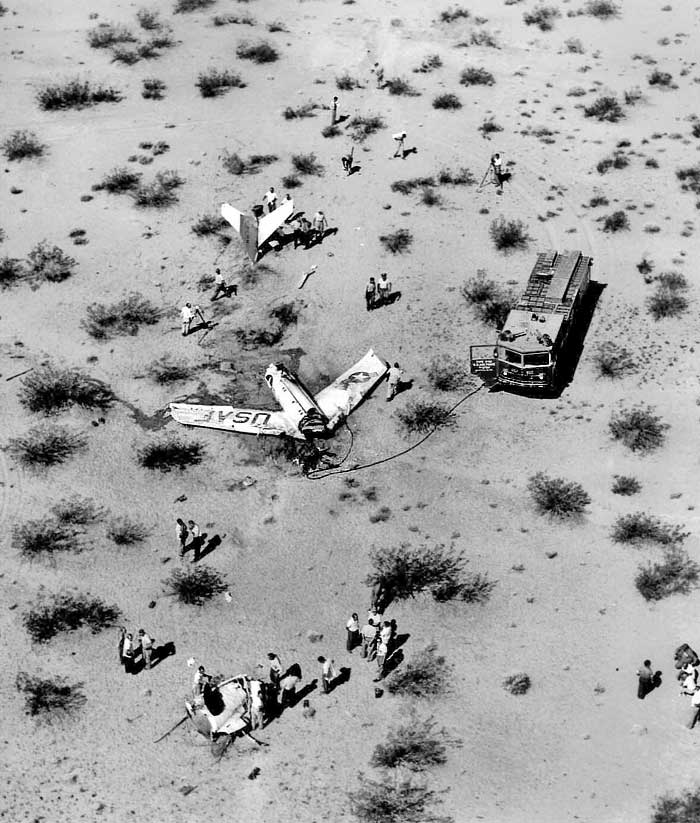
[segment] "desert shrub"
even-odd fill
[[[472,172],[467,167],[462,167],[454,172],[447,168],[443,168],[438,174],[437,180],[440,185],[463,185],[470,186],[475,184],[476,180]]]
[[[637,364],[632,354],[623,346],[613,341],[603,341],[598,347],[593,356],[594,365],[598,376],[613,379],[618,379],[637,370]]]
[[[456,595],[462,602],[483,604],[488,601],[492,592],[496,585],[496,581],[490,580],[486,574],[478,572],[474,572],[465,574],[459,583]],[[443,589],[439,588],[433,592],[433,596],[438,602],[442,602],[453,599],[452,589],[448,587]]]
[[[235,335],[241,346],[247,349],[254,349],[260,347],[271,347],[279,343],[283,336],[283,329],[278,325],[273,328],[236,329]]]
[[[462,108],[462,104],[457,95],[450,93],[445,93],[437,96],[433,99],[432,104],[433,108],[437,109],[456,110]]]
[[[609,205],[609,202],[608,198],[602,195],[596,195],[589,200],[589,206],[593,208],[603,206]]]
[[[114,169],[105,176],[100,183],[93,187],[93,190],[104,190],[110,193],[123,193],[133,191],[138,185],[141,178],[141,174],[124,167],[119,167]]]
[[[424,58],[419,67],[413,69],[414,73],[428,73],[443,66],[443,62],[441,58],[437,53]]]
[[[657,286],[655,292],[647,298],[647,307],[650,314],[657,320],[669,317],[676,317],[682,314],[688,307],[688,301],[683,293],[688,286],[685,276],[676,272],[661,273],[657,278]]]
[[[76,79],[60,84],[49,84],[40,89],[37,93],[37,100],[40,108],[47,111],[67,109],[79,109],[95,105],[104,102],[119,102],[122,98],[121,92],[113,87],[107,87],[100,84],[94,86],[88,81],[82,81]]]
[[[321,133],[324,138],[331,138],[335,137],[340,136],[341,132],[340,128],[336,125],[327,125],[322,129]]]
[[[478,129],[484,139],[490,139],[489,135],[503,131],[503,127],[498,124],[491,116],[490,118],[485,119]]]
[[[16,130],[9,135],[2,143],[2,150],[5,157],[8,161],[36,158],[43,156],[46,149],[46,145],[41,143],[35,133],[27,130]]]
[[[453,674],[453,667],[448,663],[443,655],[437,654],[437,648],[436,644],[430,644],[424,649],[412,656],[404,668],[393,671],[386,682],[386,688],[392,694],[415,698],[436,698],[446,693],[449,689]]]
[[[261,41],[257,43],[242,43],[237,47],[236,52],[237,56],[241,59],[251,60],[258,64],[264,64],[274,62],[279,59],[279,53],[271,44],[265,41]]]
[[[126,516],[112,518],[108,524],[106,534],[107,538],[117,545],[132,545],[143,541],[150,535],[150,530],[143,524],[133,520]]]
[[[531,685],[530,677],[525,673],[518,673],[509,676],[503,680],[503,688],[514,695],[523,695],[530,689]]]
[[[656,517],[643,512],[637,512],[617,517],[611,532],[611,538],[613,542],[626,544],[653,543],[665,546],[670,546],[682,543],[690,533],[684,532],[680,526],[664,523]],[[636,491],[641,487],[637,483]]]
[[[449,744],[453,742],[445,728],[439,729],[432,718],[420,720],[413,714],[408,722],[390,729],[385,743],[378,744],[375,748],[369,764],[376,768],[394,768],[403,767],[416,772],[444,764],[447,760],[447,749]]]
[[[0,258],[0,290],[4,290],[12,287],[16,285],[23,279],[27,277],[27,272],[23,264],[19,259],[7,257]]]
[[[498,218],[493,220],[490,225],[489,234],[497,250],[506,253],[513,251],[527,248],[530,238],[528,234],[526,225],[521,220],[507,220],[503,215]]]
[[[62,463],[86,447],[87,441],[84,435],[57,424],[42,423],[30,429],[25,435],[9,440],[8,449],[12,457],[20,463],[28,467],[47,467]]]
[[[285,120],[298,119],[303,119],[315,116],[315,112],[319,108],[319,104],[310,101],[296,108],[289,106],[283,110],[283,116]]]
[[[218,233],[222,230],[227,228],[229,224],[222,216],[215,214],[205,214],[198,218],[191,226],[191,231],[196,235],[200,237],[207,236]]]
[[[171,594],[175,595],[180,602],[193,605],[201,605],[218,595],[228,590],[228,585],[222,575],[218,571],[206,566],[200,565],[190,569],[175,569],[169,577],[163,581],[167,591]]]
[[[611,157],[607,157],[597,163],[596,169],[600,175],[604,174],[612,168],[619,169],[627,167],[630,163],[629,159],[625,154],[617,153]]]
[[[289,31],[286,27],[284,23],[280,21],[274,21],[266,25],[267,30],[272,33],[279,32],[287,32]]]
[[[686,551],[677,547],[665,550],[663,560],[641,566],[635,578],[635,585],[642,596],[649,601],[657,601],[674,594],[689,594],[692,588],[697,587],[700,574],[700,566],[690,558]]]
[[[176,0],[175,5],[173,10],[175,14],[192,12],[208,8],[214,4],[217,0]]]
[[[700,122],[694,122],[691,129],[691,133],[694,138],[700,138]]]
[[[435,185],[435,178],[431,176],[432,177],[422,177],[396,181],[392,183],[390,187],[392,192],[398,192],[406,195],[411,193],[414,189],[427,187]]]
[[[191,369],[184,361],[178,360],[174,360],[167,354],[152,362],[147,368],[147,375],[158,384],[165,385],[182,380],[187,379],[191,373]]]
[[[624,92],[623,98],[626,105],[635,105],[642,99],[643,95],[639,88],[632,88]]]
[[[610,0],[587,0],[581,11],[583,14],[601,19],[607,19],[619,16],[619,6]]]
[[[133,32],[125,26],[119,24],[101,23],[94,28],[89,30],[87,34],[87,38],[89,46],[96,49],[105,48],[110,48],[118,44],[129,42],[136,42],[137,39]]]
[[[105,511],[103,507],[99,506],[90,498],[83,498],[77,495],[74,495],[69,498],[63,499],[50,508],[55,520],[62,524],[78,525],[83,526],[92,524],[101,520],[105,516]]]
[[[517,303],[517,297],[511,292],[504,289],[493,280],[487,278],[484,270],[478,270],[476,275],[465,282],[461,288],[461,294],[482,322],[501,328],[505,322],[509,312]]]
[[[490,86],[495,83],[494,75],[481,67],[470,66],[462,70],[460,77],[460,84],[467,86],[477,85]]]
[[[495,36],[484,29],[475,29],[470,33],[469,40],[469,45],[493,48],[499,48],[498,42]],[[458,45],[468,45],[465,43],[461,43]]]
[[[350,91],[363,86],[360,81],[352,77],[348,72],[335,78],[336,86],[340,91]]]
[[[223,15],[217,15],[212,18],[213,25],[219,27],[230,24],[248,25],[252,26],[255,25],[255,21],[250,15],[238,15],[227,14]]]
[[[109,408],[115,400],[114,394],[109,386],[101,381],[90,377],[78,368],[62,368],[48,363],[35,369],[23,378],[18,395],[20,403],[32,412],[40,412],[48,414],[76,405],[86,409],[98,409],[103,411]]]
[[[659,86],[665,88],[671,87],[673,79],[671,73],[660,71],[659,69],[655,68],[648,77],[648,82],[650,86]]]
[[[612,493],[622,496],[632,496],[638,493],[641,489],[641,484],[635,477],[627,476],[615,475],[611,489]]]
[[[184,469],[188,466],[197,465],[202,462],[205,450],[203,444],[197,441],[186,442],[175,436],[171,436],[166,438],[151,442],[137,450],[137,461],[142,467],[152,470],[158,470],[162,472],[168,472],[174,468]]]
[[[656,450],[663,444],[666,431],[670,426],[663,422],[659,416],[655,414],[650,406],[639,405],[632,408],[622,409],[613,414],[609,423],[609,428],[613,439],[619,440],[633,452],[646,453]]]
[[[354,116],[348,123],[347,128],[349,129],[351,137],[355,142],[362,142],[382,128],[385,128],[385,121],[381,116],[377,115]]]
[[[530,11],[524,13],[523,18],[526,25],[536,25],[542,31],[548,31],[552,29],[554,24],[554,20],[561,16],[559,9],[553,6],[546,6],[542,5],[536,7]]]
[[[696,164],[695,166],[682,168],[676,171],[676,176],[679,181],[681,181],[681,187],[683,191],[689,191],[700,195],[700,164]]]
[[[582,54],[586,53],[582,42],[579,38],[569,38],[563,43],[568,53]]]
[[[413,235],[406,229],[401,228],[390,234],[380,236],[379,239],[385,249],[393,254],[402,254],[410,249],[413,242]]]
[[[59,677],[44,678],[19,671],[15,681],[16,690],[24,695],[26,714],[49,723],[59,715],[69,715],[77,711],[85,705],[86,698],[82,690],[84,684],[81,682],[70,684],[63,678]]]
[[[280,325],[284,330],[290,325],[296,325],[300,314],[300,304],[294,301],[290,302],[285,302],[271,309],[269,313],[269,317]]]
[[[139,292],[133,292],[118,302],[108,305],[96,303],[88,305],[85,319],[81,322],[88,334],[95,339],[104,340],[121,335],[136,335],[142,325],[153,325],[158,322],[161,311]]]
[[[52,282],[61,282],[72,275],[77,264],[75,259],[65,254],[58,246],[51,245],[45,240],[37,244],[29,253],[27,257],[27,268],[30,276]]]
[[[470,11],[462,7],[454,7],[441,12],[439,19],[442,22],[450,23],[460,19],[469,19],[471,15]]]
[[[136,18],[141,28],[147,31],[154,31],[159,29],[162,25],[158,11],[146,8],[140,8],[136,14]]]
[[[459,390],[470,384],[471,380],[470,368],[468,363],[450,354],[444,354],[433,358],[428,370],[428,379],[432,388],[441,391],[454,391]]]
[[[670,793],[657,798],[652,809],[653,814],[650,823],[695,823],[700,817],[700,786],[691,791],[686,789],[676,795]]]
[[[443,200],[439,193],[435,191],[432,187],[424,187],[421,193],[421,202],[429,207],[441,205]]]
[[[126,65],[133,65],[139,61],[140,57],[138,50],[120,46],[116,46],[112,52],[112,62],[122,63]]]
[[[226,170],[230,173],[238,176],[245,174],[255,174],[260,172],[264,167],[273,163],[279,159],[277,155],[252,155],[246,160],[235,153],[224,152],[222,156],[222,162]]]
[[[166,84],[161,80],[154,78],[147,78],[143,80],[142,98],[147,99],[154,99],[159,100],[163,98],[163,93],[166,88]]]
[[[211,68],[204,72],[199,73],[197,82],[195,84],[199,89],[201,96],[207,98],[218,96],[232,88],[244,88],[245,84],[236,72],[228,70],[222,70]]]
[[[580,484],[560,478],[552,478],[541,472],[539,472],[529,478],[527,486],[539,514],[547,514],[554,518],[561,519],[567,519],[580,517],[591,500],[589,495]]]
[[[414,784],[409,780],[388,781],[384,779],[376,781],[359,773],[360,788],[348,794],[352,814],[362,823],[443,823],[455,823],[452,817],[434,814],[433,807],[442,802],[437,793],[423,785]]]
[[[618,210],[602,218],[603,226],[603,231],[607,233],[615,233],[621,231],[630,229],[629,220],[625,211]]]
[[[22,559],[30,561],[59,553],[79,553],[85,546],[82,536],[82,531],[71,525],[49,517],[17,524],[12,528],[12,546],[18,553]]]
[[[170,170],[165,170],[157,173],[154,180],[149,183],[140,183],[131,193],[135,206],[146,208],[162,208],[174,204],[178,199],[175,193],[175,189],[182,185],[184,181],[177,172]]]
[[[413,87],[408,81],[400,77],[395,77],[385,81],[384,86],[392,96],[408,96],[412,97],[419,96],[420,92]]]
[[[62,632],[74,631],[86,625],[95,634],[116,624],[122,614],[116,605],[107,605],[99,598],[79,593],[62,593],[64,594],[43,595],[22,617],[24,626],[34,642],[45,642]]]
[[[605,95],[596,99],[591,105],[584,107],[584,115],[587,117],[594,117],[600,121],[613,122],[617,122],[625,116],[622,108],[615,96]]]
[[[412,400],[406,406],[397,412],[397,419],[402,430],[407,434],[425,434],[435,429],[454,424],[454,419],[452,413],[448,406],[438,401],[422,400]]]
[[[291,159],[294,172],[301,175],[309,175],[322,176],[324,172],[324,167],[318,161],[314,153],[292,155]]]

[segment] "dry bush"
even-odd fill
[[[115,625],[121,617],[120,609],[114,605],[107,605],[99,598],[79,593],[64,593],[62,594],[43,594],[39,599],[22,617],[24,627],[34,642],[45,642],[62,632],[73,631],[87,625],[94,634]]]
[[[169,577],[163,581],[167,592],[175,596],[182,603],[200,606],[212,599],[217,595],[227,591],[229,587],[222,575],[218,571],[206,566],[200,565],[190,569],[175,569]]]
[[[441,58],[437,53],[424,58],[419,67],[413,69],[413,73],[428,73],[443,66],[443,62]]]
[[[12,546],[18,553],[22,560],[32,561],[48,557],[53,558],[54,554],[79,553],[85,549],[86,544],[83,538],[83,531],[69,524],[60,522],[52,517],[28,521],[15,525],[12,530]]]
[[[136,42],[137,38],[130,29],[121,24],[101,23],[94,28],[89,30],[87,34],[87,38],[89,46],[97,49],[106,48],[110,48],[119,44],[129,42]]]
[[[670,73],[661,71],[657,68],[655,68],[648,77],[648,84],[651,86],[658,86],[662,88],[668,88],[673,86],[673,78]]]
[[[611,490],[613,494],[617,494],[621,496],[632,496],[638,493],[641,489],[641,484],[635,477],[627,476],[615,475]]]
[[[420,200],[425,205],[430,207],[434,206],[438,206],[442,204],[443,200],[440,194],[435,191],[432,187],[425,187],[422,191]]]
[[[531,239],[527,232],[527,227],[521,220],[507,220],[503,215],[492,221],[489,230],[490,236],[497,250],[506,253],[506,254],[516,250],[526,249]]]
[[[54,423],[43,423],[30,429],[25,435],[15,438],[11,438],[8,443],[8,451],[16,461],[29,468],[43,468],[63,463],[88,445],[85,435]]]
[[[105,509],[95,503],[92,499],[80,497],[79,495],[74,495],[69,498],[64,498],[50,508],[54,517],[59,523],[84,526],[93,524],[103,519],[105,515]]]
[[[613,414],[609,423],[609,428],[613,439],[619,440],[632,451],[644,454],[656,450],[663,444],[666,430],[670,427],[658,415],[654,414],[651,406],[639,405],[632,408],[619,410]]]
[[[630,162],[629,158],[625,155],[618,152],[611,157],[607,157],[597,163],[596,168],[599,174],[604,174],[611,169],[621,169],[627,167]]]
[[[150,529],[143,524],[133,520],[126,516],[112,518],[108,524],[106,534],[107,538],[117,545],[133,545],[146,540],[150,533]]]
[[[498,42],[495,36],[486,30],[482,29],[475,29],[470,33],[469,42],[468,43],[460,43],[459,46],[478,46],[497,49],[499,46]]]
[[[353,815],[362,823],[455,823],[452,817],[436,814],[432,809],[438,804],[442,802],[437,793],[423,785],[414,784],[409,780],[397,780],[389,783],[386,779],[378,781],[373,780],[359,773],[360,788],[348,794]]]
[[[222,156],[222,162],[225,168],[228,172],[237,176],[245,174],[254,174],[258,173],[267,166],[275,162],[280,158],[276,155],[261,155],[255,154],[250,156],[247,160],[241,157],[236,153],[232,153],[225,151]]]
[[[552,478],[541,472],[539,472],[529,478],[527,486],[539,514],[547,514],[554,518],[562,520],[579,518],[584,512],[587,505],[591,502],[591,498],[579,483],[568,481],[562,478]]]
[[[277,61],[279,58],[279,52],[269,43],[265,41],[261,41],[257,43],[242,43],[236,48],[236,55],[241,59],[245,59],[250,60],[258,64],[265,64]]]
[[[142,467],[152,470],[157,470],[164,473],[176,468],[183,470],[188,466],[201,464],[205,451],[204,445],[197,441],[184,441],[178,437],[172,435],[144,445],[137,450],[137,461]]]
[[[494,325],[498,328],[502,328],[510,311],[517,303],[517,296],[510,291],[504,289],[493,280],[487,279],[485,270],[478,270],[476,276],[466,281],[461,288],[461,294],[482,322],[489,325]]]
[[[146,371],[149,377],[159,384],[166,385],[182,380],[188,379],[192,373],[192,369],[182,360],[174,360],[167,354],[149,364]]]
[[[681,187],[683,191],[689,191],[697,195],[700,195],[700,163],[694,166],[682,168],[676,171],[676,176],[679,181],[681,181]]]
[[[459,98],[454,93],[444,93],[435,97],[432,102],[433,109],[452,110],[457,110],[462,108],[462,104]]]
[[[136,18],[141,28],[147,31],[155,31],[161,28],[162,24],[158,11],[150,9],[144,7],[139,9],[136,14]]]
[[[283,116],[285,120],[298,119],[303,119],[316,116],[316,111],[320,108],[319,104],[310,101],[296,108],[289,106],[283,110]]]
[[[28,274],[22,262],[17,259],[8,257],[0,258],[0,291],[14,287],[22,280],[26,278]]]
[[[185,182],[176,171],[170,170],[164,170],[157,173],[154,180],[149,183],[141,183],[130,193],[137,207],[150,208],[161,208],[170,206],[179,201],[174,191]]]
[[[386,126],[384,119],[379,115],[362,115],[351,118],[347,125],[351,138],[356,142],[362,142],[370,136]]]
[[[476,184],[476,179],[471,171],[465,167],[461,167],[455,173],[447,168],[443,168],[438,174],[438,184],[443,185],[453,185],[458,186],[462,185],[469,186]]]
[[[115,397],[110,387],[102,381],[92,378],[80,369],[74,368],[61,368],[49,362],[35,369],[22,380],[18,396],[20,403],[30,411],[50,414],[77,405],[85,409],[105,411],[113,404]]]
[[[700,786],[692,790],[684,790],[675,795],[670,793],[657,798],[652,809],[652,815],[650,823],[696,823],[700,818]]]
[[[424,649],[418,652],[409,659],[404,668],[395,670],[386,681],[387,690],[392,694],[414,698],[425,698],[432,699],[442,696],[450,690],[453,674],[453,666],[448,663],[443,655],[437,654],[437,644],[430,644]]]
[[[672,524],[664,523],[656,517],[643,512],[637,512],[618,517],[614,523],[611,532],[611,538],[613,542],[627,544],[655,543],[664,546],[673,546],[681,543],[689,536],[689,532],[684,532],[681,526]],[[641,488],[637,482],[636,490]]]
[[[472,66],[463,69],[460,75],[460,84],[467,86],[477,85],[490,86],[496,82],[493,74],[481,67],[476,67]]]
[[[140,57],[138,50],[121,46],[117,46],[112,51],[112,62],[122,63],[125,65],[133,65],[139,61]]]
[[[202,10],[210,7],[215,4],[216,0],[176,0],[175,5],[173,10],[175,14],[186,13]]]
[[[542,5],[536,7],[530,11],[524,13],[523,18],[526,25],[536,25],[542,31],[548,31],[552,29],[554,24],[554,20],[561,16],[559,9],[553,6],[546,6]]]
[[[680,548],[674,547],[666,550],[662,561],[640,566],[635,580],[635,584],[638,590],[647,601],[657,601],[674,594],[689,594],[691,590],[697,587],[700,576],[700,566],[690,558],[687,552]]]
[[[229,224],[221,215],[215,214],[206,214],[199,217],[191,226],[191,231],[199,237],[210,236],[208,235],[217,234],[223,230],[228,228]]]
[[[469,19],[471,15],[470,11],[463,7],[454,7],[446,10],[440,13],[439,20],[446,23],[451,23],[457,20],[464,19]]]
[[[27,130],[16,130],[9,135],[2,143],[2,150],[5,157],[9,161],[37,158],[43,156],[47,146],[40,141],[35,133]]]
[[[588,0],[579,13],[589,16],[595,17],[599,19],[608,19],[618,17],[620,12],[619,6],[611,0]]]
[[[99,340],[106,340],[116,336],[125,335],[136,335],[142,325],[153,325],[157,323],[160,317],[160,310],[141,294],[137,292],[133,292],[118,302],[108,305],[96,303],[88,305],[86,312],[86,317],[81,324],[90,336]]]
[[[605,122],[616,122],[625,117],[624,111],[615,96],[608,95],[603,95],[596,99],[591,105],[584,107],[584,115],[587,117],[592,117]]]
[[[100,183],[93,186],[92,191],[104,190],[110,193],[123,193],[133,191],[138,185],[141,178],[141,174],[124,167],[119,167],[114,169],[105,176]]]
[[[41,109],[47,111],[70,109],[80,109],[104,102],[119,102],[122,98],[121,92],[113,87],[108,87],[101,84],[94,85],[89,81],[83,81],[75,79],[61,84],[50,84],[43,87],[37,92],[37,101]]]
[[[688,286],[685,276],[677,272],[667,272],[661,274],[656,278],[657,284],[655,292],[647,298],[647,307],[649,312],[655,320],[671,317],[677,317],[684,313],[688,307],[688,301],[684,293]]]
[[[335,78],[336,86],[340,91],[351,91],[357,88],[362,88],[361,82],[346,72],[346,73]]]
[[[315,153],[310,153],[306,154],[294,154],[291,159],[294,172],[301,175],[320,176],[324,175],[324,167],[317,160]]]
[[[401,228],[390,234],[380,236],[379,239],[385,249],[393,254],[402,254],[410,249],[413,242],[413,235],[407,229]]]
[[[406,96],[413,97],[420,96],[420,92],[416,89],[406,80],[400,77],[395,77],[385,81],[384,86],[392,96]]]
[[[392,183],[390,187],[392,192],[398,192],[406,195],[412,193],[417,188],[422,188],[435,185],[436,183],[434,177],[430,176],[431,177],[422,177],[404,180],[399,180]]]
[[[592,197],[589,202],[589,206],[595,208],[595,207],[606,206],[610,204],[608,198],[602,195],[597,195]]]
[[[448,746],[460,743],[450,736],[445,728],[439,728],[432,718],[420,720],[413,712],[408,722],[390,729],[385,743],[378,744],[375,748],[370,761],[371,767],[392,769],[401,767],[417,772],[446,763]]]
[[[569,38],[563,43],[568,53],[582,54],[586,53],[582,42],[579,38]]]
[[[457,391],[463,389],[472,383],[469,363],[449,354],[443,354],[434,358],[429,366],[427,375],[431,387],[440,391]]]
[[[523,695],[530,689],[531,685],[530,677],[525,673],[518,673],[509,676],[503,680],[503,688],[513,695]]]
[[[629,350],[614,341],[605,341],[600,343],[593,356],[593,361],[597,376],[612,379],[619,379],[637,370],[637,363]]]
[[[619,210],[599,219],[603,221],[603,231],[607,233],[616,233],[625,230],[630,230],[630,224],[626,212]]]
[[[222,70],[211,68],[204,72],[199,73],[197,82],[195,84],[199,90],[202,97],[209,98],[219,96],[232,88],[244,88],[246,84],[242,80],[239,74],[230,70]]]
[[[454,419],[451,411],[448,406],[438,401],[422,400],[412,400],[404,408],[397,412],[397,419],[401,428],[405,434],[425,434],[439,428],[454,424]]]
[[[62,717],[73,714],[83,707],[87,701],[82,689],[84,684],[81,682],[70,684],[62,677],[53,677],[47,678],[36,676],[20,671],[17,675],[15,682],[16,689],[25,696],[25,710],[28,715],[50,724],[58,717]]]
[[[327,125],[322,129],[321,133],[324,138],[330,138],[340,136],[341,132],[340,128],[336,125]]]
[[[485,119],[478,129],[484,139],[490,139],[489,135],[503,131],[503,127],[498,124],[491,116],[490,118]]]
[[[248,15],[240,15],[227,14],[223,15],[217,15],[212,18],[213,25],[219,27],[230,24],[247,25],[253,26],[255,23],[255,19]]]
[[[60,282],[68,278],[72,275],[77,264],[75,259],[67,255],[56,245],[51,245],[44,239],[30,251],[27,257],[27,269],[29,276],[51,282]]]
[[[464,602],[482,604],[488,601],[494,588],[496,587],[497,581],[490,580],[486,574],[477,572],[465,574],[459,584],[457,597]],[[439,603],[454,598],[454,596],[449,588],[432,592],[434,597]]]
[[[166,84],[161,80],[154,78],[147,78],[143,80],[142,98],[147,99],[152,99],[159,100],[163,98],[163,93],[166,88]]]

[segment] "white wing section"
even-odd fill
[[[370,349],[364,357],[339,377],[331,384],[319,392],[314,398],[316,403],[329,420],[329,428],[336,426],[341,420],[349,415],[354,409],[384,376],[388,370],[387,364],[383,361]]]
[[[253,409],[237,408],[228,406],[203,405],[171,403],[170,410],[172,418],[183,425],[205,427],[250,434],[279,436],[284,434],[303,439],[298,430],[282,412]]]
[[[257,243],[259,248],[290,216],[293,212],[294,205],[292,200],[286,200],[273,211],[260,218],[258,222],[258,228]]]

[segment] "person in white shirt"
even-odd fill
[[[337,676],[333,661],[328,659],[323,656],[319,656],[318,661],[322,666],[322,684],[323,692],[327,695],[331,690],[333,681]]]
[[[401,156],[403,160],[405,156],[405,140],[408,134],[404,131],[402,131],[392,135],[393,139],[397,142],[397,146],[393,158]]]
[[[352,653],[353,649],[360,644],[360,630],[359,617],[357,613],[352,613],[351,617],[346,624],[347,635],[346,642],[346,648],[348,652]]]
[[[388,369],[387,380],[387,392],[386,401],[389,402],[394,398],[398,391],[398,389],[403,377],[403,371],[400,367],[398,362],[396,362]]]
[[[377,303],[380,305],[386,302],[388,302],[392,291],[392,284],[387,278],[387,272],[382,272],[376,286],[377,290]]]
[[[193,550],[194,555],[193,556],[192,562],[196,562],[199,558],[199,552],[201,548],[202,539],[200,527],[192,520],[188,520],[188,531],[190,538],[189,548]]]
[[[268,206],[268,212],[272,212],[276,207],[277,195],[272,185],[269,190],[265,194],[263,198],[263,202]]]
[[[182,330],[182,335],[186,336],[189,334],[192,322],[198,316],[203,325],[207,325],[201,309],[198,305],[192,306],[191,302],[187,302],[181,310]]]
[[[498,188],[500,193],[503,191],[503,184],[502,161],[499,153],[495,153],[491,159],[491,166],[495,184]]]
[[[141,646],[141,650],[145,669],[151,669],[151,661],[153,646],[153,640],[143,629],[139,629],[138,633]]]
[[[281,676],[283,671],[280,659],[278,655],[270,651],[267,656],[269,661],[269,678],[271,683],[275,688],[277,692],[279,692]]]
[[[192,689],[193,697],[196,703],[200,699],[205,683],[210,682],[211,678],[206,672],[204,666],[200,665],[197,670],[193,678],[193,682]]]

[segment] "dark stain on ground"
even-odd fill
[[[124,400],[118,401],[129,410],[134,421],[138,425],[143,429],[149,431],[157,431],[165,427],[171,419],[168,412],[168,408],[160,409],[150,416],[134,405]]]

